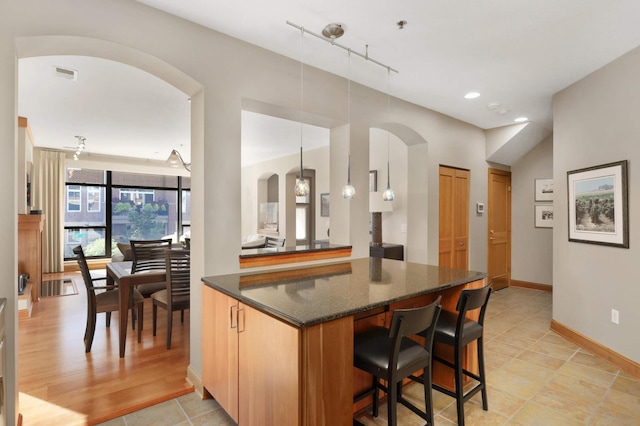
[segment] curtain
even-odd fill
[[[36,178],[37,185],[34,189],[35,201],[34,209],[41,209],[45,217],[45,221],[43,233],[43,257],[42,261],[43,267],[43,273],[58,272],[64,272],[64,249],[63,240],[65,189],[65,153],[57,151],[39,150],[39,160],[36,169]]]

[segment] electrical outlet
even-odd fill
[[[611,322],[615,324],[619,324],[619,311],[614,309],[611,309]]]
[[[407,224],[401,224],[401,232],[403,233],[407,233]]]

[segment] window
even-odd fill
[[[81,190],[79,185],[67,185],[67,212],[81,212]]]
[[[67,210],[64,220],[65,237],[64,258],[69,260],[75,257],[71,249],[81,244],[87,257],[110,257],[117,249],[116,242],[127,242],[131,239],[147,239],[170,238],[177,242],[184,233],[189,231],[190,217],[190,178],[123,172],[74,168],[67,168],[66,184]]]
[[[308,210],[308,206],[304,205],[296,207],[296,240],[307,240],[308,236],[307,235]]]
[[[101,212],[101,187],[87,187],[87,212]]]

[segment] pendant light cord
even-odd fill
[[[351,109],[351,82],[350,73],[351,49],[348,49],[348,109],[347,114],[348,112],[348,123],[349,127],[348,136],[348,180],[347,184],[351,186],[350,177],[350,164],[351,142],[351,136],[350,138],[351,131],[350,127],[351,123],[351,117],[350,113]]]
[[[302,127],[303,125],[303,108],[304,104],[303,83],[303,77],[304,73],[303,68],[303,49],[304,29],[305,28],[301,27],[301,32],[300,55],[300,77],[301,75],[300,82],[300,115],[299,119],[300,123],[300,145],[302,151],[303,131]],[[301,179],[302,177],[302,167],[301,169]],[[301,163],[302,165],[302,158]]]
[[[390,67],[387,67],[388,80],[387,89],[387,112],[388,118],[387,120],[389,124],[391,120],[390,111]],[[388,171],[387,175],[388,179],[388,183],[387,188],[390,188],[390,164],[389,166],[390,158],[390,132],[391,131],[387,130],[387,143]]]

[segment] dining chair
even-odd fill
[[[390,328],[374,327],[354,335],[354,366],[373,375],[372,388],[354,398],[354,403],[369,395],[373,395],[373,416],[378,417],[378,404],[379,388],[387,394],[388,425],[397,425],[397,402],[401,403],[427,422],[428,426],[433,426],[434,413],[431,394],[431,366],[434,329],[441,309],[440,302],[441,297],[427,306],[409,309],[397,309],[393,312]],[[403,378],[414,378],[414,373],[424,369],[422,382],[424,387],[425,411],[422,411],[402,396]],[[426,337],[423,345],[408,337],[424,332]],[[386,381],[386,386],[380,384],[381,379]],[[355,419],[353,424],[360,424]]]
[[[161,270],[165,270],[165,250],[171,248],[172,239],[159,239],[157,240],[130,240],[133,261],[131,271],[134,274],[146,271]],[[144,297],[150,297],[152,294],[165,288],[165,282],[152,283],[142,284],[136,287]]]
[[[106,285],[105,277],[93,278],[90,273],[82,247],[77,245],[73,250],[79,266],[86,289],[87,297],[87,318],[84,339],[86,353],[90,353],[95,332],[97,313],[106,313],[106,327],[110,327],[111,317],[111,313],[119,310],[119,291],[116,286],[110,285]],[[139,316],[138,327],[140,331],[142,327],[143,315],[142,316],[144,298],[135,288],[133,290],[129,308],[132,309],[132,323],[135,324],[134,306]],[[101,286],[93,285],[97,281],[105,281],[105,285]]]
[[[171,344],[173,311],[181,310],[181,322],[184,322],[184,310],[190,308],[190,252],[187,250],[165,250],[166,289],[154,293],[150,296],[153,302],[152,318],[153,316],[153,336],[156,336],[157,316],[158,306],[167,310],[167,335],[166,348],[170,350]]]

